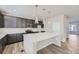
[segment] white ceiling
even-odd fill
[[[79,6],[78,5],[40,5],[38,6],[37,10],[36,7],[34,5],[0,5],[0,9],[3,10],[6,12],[6,14],[11,15],[12,16],[24,17],[24,18],[33,18],[34,19],[34,17],[36,16],[35,14],[37,14],[37,16],[39,16],[40,19],[41,17],[47,17],[48,18],[48,17],[52,17],[58,15],[64,14],[66,15],[72,17],[72,16],[77,16],[78,17],[79,16]],[[36,13],[37,12],[37,13]]]

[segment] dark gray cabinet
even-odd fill
[[[41,24],[41,28],[45,27],[44,26],[43,22],[41,21],[37,21],[40,23],[36,24],[35,21],[35,20],[30,19],[26,19],[18,17],[8,16],[4,16],[5,21],[4,24],[5,28],[28,28],[26,27],[33,28],[37,28],[39,24],[40,26]],[[2,21],[1,20],[1,22],[2,22]]]
[[[22,18],[9,16],[5,16],[4,19],[5,17],[5,28],[25,28],[25,24],[27,22]]]
[[[26,23],[26,20],[25,19],[21,19],[21,28],[26,28],[26,24],[25,26]]]
[[[31,27],[30,20],[26,19],[25,22],[26,22],[25,25],[26,29],[28,27]]]
[[[18,33],[16,34],[8,34],[7,37],[7,44],[10,44],[18,42],[23,41],[23,34],[22,33]]]
[[[4,50],[6,46],[7,40],[7,35],[1,39],[0,40],[0,52],[1,54]]]
[[[20,33],[16,34],[17,43],[18,42],[23,41],[23,34],[21,33]]]
[[[16,18],[16,28],[25,28],[25,26],[26,20],[22,18]]]
[[[5,17],[5,28],[25,28],[25,23],[23,22],[25,22],[22,18],[9,16],[5,16],[4,19]]]
[[[33,25],[35,21],[33,20],[21,18],[17,18],[16,23],[16,28],[25,28],[29,27],[32,28],[32,24]]]
[[[8,16],[4,16],[5,21],[4,26],[5,24],[5,28],[16,28],[16,17]]]
[[[39,24],[41,27],[41,28],[45,28],[44,27],[43,21],[38,21],[38,23],[34,23],[32,26],[32,28],[37,28]]]
[[[7,16],[3,17],[5,18],[5,25],[4,23],[5,27],[6,28],[26,28],[28,23],[29,23],[26,19],[18,17]]]
[[[33,28],[34,23],[35,25],[35,20],[29,19],[25,19],[25,28],[30,27],[28,28]]]
[[[34,24],[33,23],[32,28],[37,28],[38,24]]]
[[[8,45],[14,43],[23,41],[23,33],[18,33],[16,34],[9,34],[4,37],[0,39],[0,54],[3,52],[7,44]]]
[[[0,28],[3,28],[4,26],[4,17],[0,12]]]
[[[21,28],[22,26],[22,20],[20,18],[16,18],[16,28]]]
[[[18,33],[16,34],[9,34],[4,37],[0,39],[0,54],[3,52],[7,44],[8,45],[14,43],[23,41],[23,33]]]
[[[16,34],[8,34],[7,37],[7,44],[10,44],[16,42]]]

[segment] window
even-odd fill
[[[75,24],[69,24],[69,31],[77,31],[77,25]]]

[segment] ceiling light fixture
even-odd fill
[[[36,11],[35,15],[36,13],[35,19],[35,23],[38,23],[38,13],[37,15],[38,11],[38,5],[35,5],[36,10],[35,13]]]

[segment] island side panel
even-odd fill
[[[33,42],[33,38],[26,34],[25,36],[24,34],[24,49],[26,54],[36,54],[37,53],[36,50],[36,43]]]

